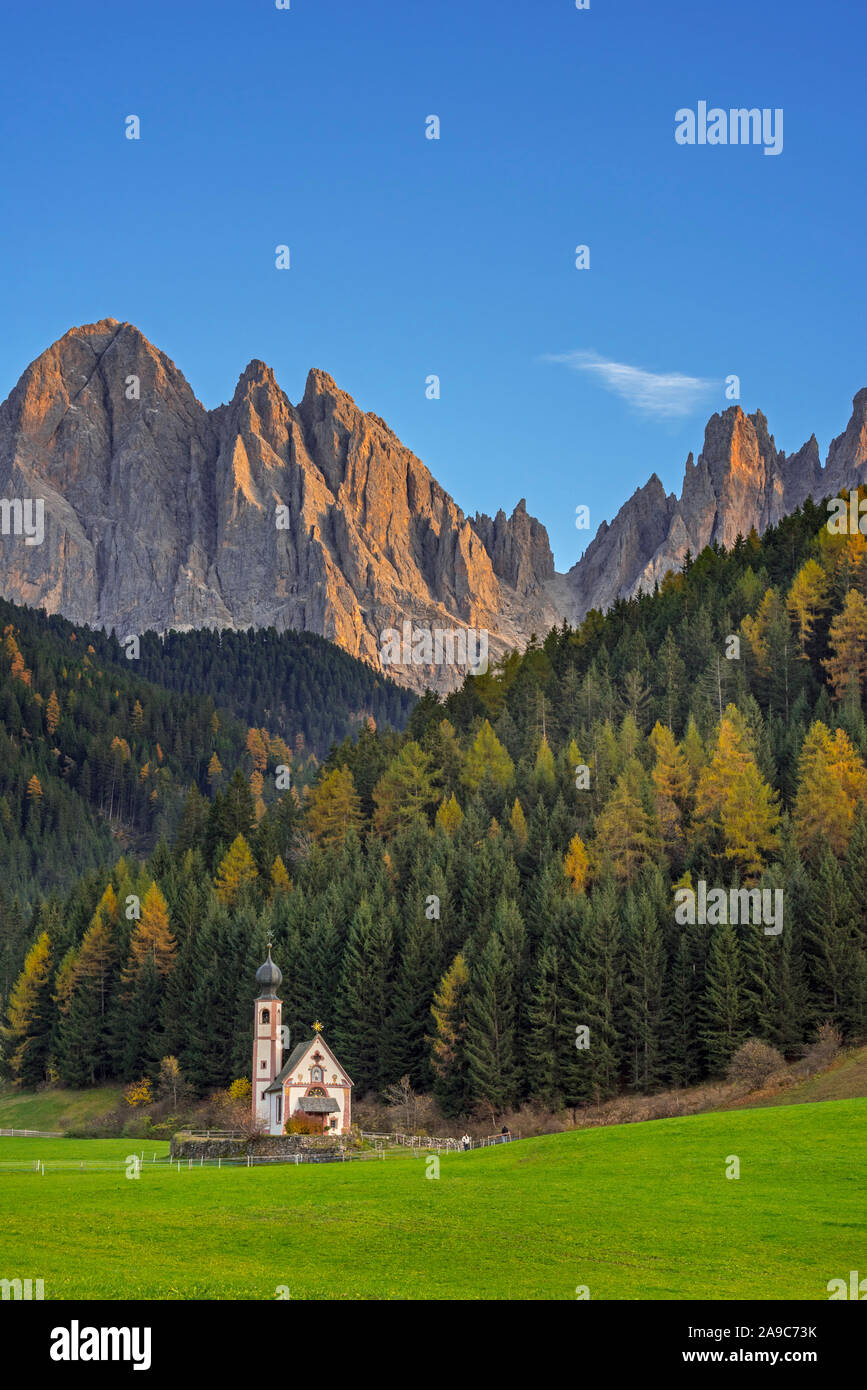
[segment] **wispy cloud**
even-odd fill
[[[547,354],[543,360],[561,363],[575,370],[590,373],[607,389],[622,397],[635,409],[643,414],[663,419],[681,418],[692,414],[704,404],[717,385],[714,381],[675,373],[653,373],[634,366],[606,359],[592,351],[577,350],[561,354]]]

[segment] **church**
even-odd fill
[[[264,1126],[269,1135],[282,1135],[288,1122],[294,1115],[305,1115],[321,1123],[321,1133],[339,1135],[349,1132],[351,1123],[351,1091],[353,1082],[322,1036],[320,1023],[313,1023],[313,1037],[297,1045],[283,1064],[282,1004],[276,993],[282,982],[282,973],[272,959],[270,944],[267,959],[255,974],[260,991],[255,1001],[252,1085],[253,1122]]]

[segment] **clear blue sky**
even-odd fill
[[[282,12],[269,0],[150,0],[146,5],[45,0],[4,10],[0,126],[4,194],[0,233],[0,398],[31,360],[70,326],[108,316],[131,320],[178,364],[207,407],[228,399],[249,358],[265,358],[292,401],[299,400],[309,366],[323,367],[367,409],[382,415],[467,511],[511,509],[520,496],[548,527],[559,569],[573,563],[591,535],[574,529],[575,506],[589,504],[593,531],[654,471],[679,493],[686,452],[700,449],[706,415],[725,406],[723,378],[736,372],[745,410],[764,409],[779,446],[792,452],[815,430],[822,450],[848,420],[852,394],[866,384],[864,63],[867,20],[852,0],[732,0],[715,6],[640,0],[592,0],[588,12],[565,0],[299,0]],[[784,108],[784,152],[768,157],[759,147],[681,147],[674,142],[675,110],[707,105]],[[656,376],[696,377],[705,387],[674,384],[675,417],[659,412],[673,394]],[[274,247],[291,246],[291,270],[274,269]],[[574,269],[576,244],[591,246],[590,270]],[[441,117],[441,140],[424,139],[426,115]],[[427,374],[441,376],[441,400],[425,399]],[[123,137],[128,114],[141,117],[141,140]],[[549,358],[587,352],[583,370]],[[610,362],[651,374],[618,373]]]

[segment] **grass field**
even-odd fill
[[[129,1181],[120,1171],[0,1172],[0,1277],[43,1278],[46,1298],[275,1299],[278,1286],[287,1286],[293,1299],[573,1299],[578,1285],[587,1285],[592,1299],[827,1299],[827,1281],[867,1266],[865,1244],[867,1099],[720,1113],[567,1133],[441,1158],[439,1179],[426,1179],[426,1159],[407,1156],[365,1163],[242,1169],[147,1169],[147,1157],[166,1145],[122,1140],[0,1139],[0,1161],[59,1158],[93,1160],[147,1151],[142,1177]],[[740,1179],[724,1177],[729,1155],[740,1159]]]

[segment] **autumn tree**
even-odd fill
[[[701,774],[696,794],[695,819],[697,826],[715,829],[720,837],[722,857],[738,869],[746,880],[754,879],[761,871],[769,855],[777,849],[780,818],[777,795],[761,777],[753,750],[747,725],[735,706],[729,705],[720,724],[716,748],[710,762]]]
[[[827,578],[822,566],[811,557],[799,570],[794,579],[786,600],[786,606],[797,626],[801,657],[807,658],[806,648],[813,635],[816,622],[827,606]]]
[[[51,945],[47,931],[43,932],[28,951],[22,972],[11,991],[7,1011],[9,1024],[2,1029],[6,1045],[6,1055],[16,1085],[20,1087],[35,1087],[46,1080],[50,1056],[53,1014],[51,992],[52,958]]]
[[[840,701],[846,693],[851,680],[855,682],[858,693],[863,693],[867,679],[867,602],[859,591],[853,588],[845,596],[842,612],[833,619],[830,627],[829,640],[830,656],[823,662],[836,698]]]
[[[514,764],[509,754],[497,737],[488,720],[485,718],[467,754],[462,779],[465,785],[472,791],[477,791],[488,777],[496,787],[504,789],[512,782],[514,774]]]
[[[308,814],[308,823],[315,840],[324,847],[342,844],[351,828],[361,826],[360,800],[356,790],[352,773],[348,767],[340,766],[325,775],[311,793]]]
[[[373,797],[375,807],[373,821],[375,830],[388,838],[408,826],[418,817],[425,818],[436,803],[437,795],[431,760],[417,742],[411,740],[404,745],[375,787]]]
[[[867,768],[843,729],[838,728],[832,736],[824,722],[814,721],[804,741],[798,764],[798,787],[793,814],[796,842],[800,851],[811,859],[817,859],[827,842],[834,854],[841,856],[846,853],[858,808],[867,804]]]
[[[218,900],[226,906],[233,906],[238,900],[245,886],[254,884],[258,878],[258,872],[248,843],[243,835],[238,835],[218,867],[215,883]]]
[[[435,993],[431,1009],[434,1025],[431,1047],[431,1061],[435,1077],[434,1086],[435,1097],[447,1115],[453,1116],[465,1113],[470,1102],[470,1090],[465,1047],[469,983],[469,973],[464,955],[458,954],[443,977]]]

